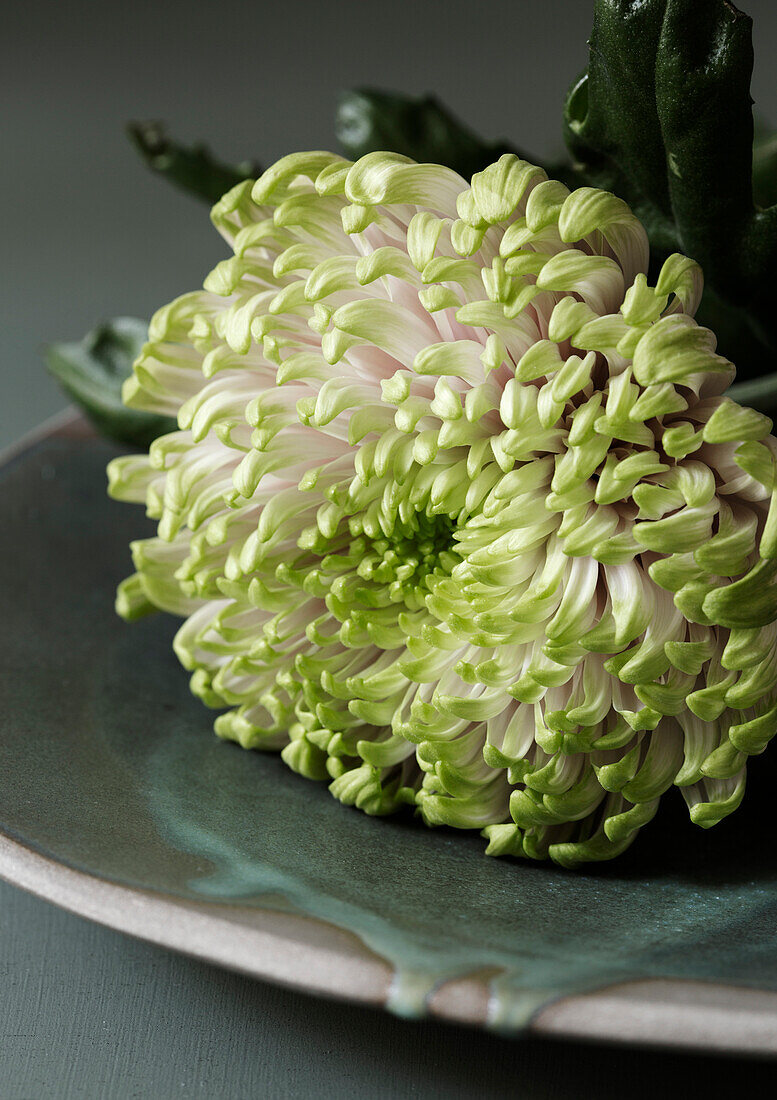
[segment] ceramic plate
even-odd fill
[[[141,510],[107,500],[103,467],[115,451],[71,417],[16,451],[0,469],[0,673],[3,700],[0,737],[0,873],[10,881],[105,924],[216,963],[308,991],[378,1004],[407,1015],[433,1014],[510,1031],[777,1052],[777,869],[772,837],[775,769],[766,756],[754,762],[749,794],[740,812],[707,834],[690,825],[678,795],[620,861],[579,871],[485,857],[480,837],[424,828],[411,817],[374,820],[337,803],[325,788],[293,775],[278,759],[219,742],[211,732],[212,716],[189,694],[188,679],[170,650],[176,622],[163,615],[124,625],[113,612],[114,585],[129,571],[128,542],[146,530]]]

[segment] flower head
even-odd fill
[[[130,618],[153,605],[186,617],[174,646],[205,704],[231,708],[216,719],[216,732],[247,747],[278,749],[293,770],[323,780],[340,800],[379,815],[413,803],[427,823],[485,830],[491,851],[571,863],[611,857],[627,847],[672,783],[682,790],[694,821],[706,828],[734,810],[743,796],[747,755],[761,752],[777,728],[777,506],[772,502],[777,450],[768,419],[723,397],[734,367],[715,353],[715,337],[692,320],[702,286],[695,263],[674,254],[649,286],[645,231],[622,200],[592,188],[569,191],[538,168],[507,155],[467,182],[448,169],[372,153],[353,163],[323,152],[287,156],[257,180],[239,184],[215,206],[212,220],[235,252],[209,275],[204,290],[180,298],[157,313],[124,398],[131,405],[177,416],[180,430],[155,440],[148,453],[111,463],[111,493],[124,500],[145,501],[159,536],[132,544],[136,573],[119,588],[118,611]]]

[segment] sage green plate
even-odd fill
[[[113,588],[129,569],[127,543],[148,529],[141,509],[111,503],[105,496],[104,465],[115,452],[71,417],[9,457],[0,471],[0,682],[0,874],[17,884],[102,923],[217,963],[309,991],[380,1004],[405,1015],[435,1014],[501,1029],[777,1053],[777,863],[775,855],[775,768],[767,756],[753,761],[751,787],[741,811],[709,833],[691,826],[679,798],[668,797],[666,809],[627,854],[612,864],[577,871],[485,857],[479,836],[426,829],[409,817],[375,820],[338,804],[325,789],[291,774],[278,758],[246,752],[211,735],[211,715],[189,694],[187,678],[170,651],[176,622],[162,615],[127,626],[113,615]]]

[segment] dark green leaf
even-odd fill
[[[749,87],[752,64],[751,21],[725,0],[596,0],[588,70],[569,92],[565,114],[567,143],[584,173],[610,181],[647,223],[656,246],[668,252],[675,247],[711,251],[710,232],[723,228],[728,235],[752,210],[751,169],[753,128]]]
[[[159,435],[176,429],[176,422],[167,417],[130,409],[124,406],[121,399],[122,382],[131,374],[132,366],[147,338],[148,324],[135,318],[118,318],[92,330],[80,342],[51,344],[46,349],[46,361],[49,370],[67,393],[84,411],[101,434],[115,441],[145,447]]]
[[[777,368],[777,315],[772,300],[777,272],[777,209],[759,210],[754,203],[772,202],[777,194],[777,144],[772,137],[754,146],[750,82],[753,60],[751,19],[726,0],[596,0],[588,69],[569,91],[565,111],[566,140],[575,160],[573,173],[577,180],[610,189],[628,201],[649,232],[654,268],[673,250],[683,251],[701,263],[710,293],[706,294],[701,316],[720,334],[720,351],[736,362],[741,376],[754,377]]]
[[[398,94],[366,89],[348,91],[340,97],[336,118],[336,132],[338,140],[349,157],[356,159],[370,152],[382,150],[400,153],[420,162],[444,164],[467,178],[485,167],[505,152],[516,152],[505,142],[486,143],[460,122],[431,95],[418,99]]]
[[[261,170],[257,164],[248,161],[237,165],[224,164],[215,159],[203,143],[188,147],[170,140],[161,122],[131,122],[127,128],[129,137],[150,168],[186,192],[213,204],[225,193],[242,180],[257,177]]]
[[[753,64],[752,21],[724,0],[668,0],[656,62],[656,102],[667,155],[667,174],[671,206],[683,251],[699,261],[717,292],[733,301],[741,300],[742,238],[754,213],[752,186],[753,123],[749,88]]]
[[[753,149],[753,196],[756,206],[763,208],[773,205],[777,200],[777,134],[763,124],[756,121],[756,131]]]

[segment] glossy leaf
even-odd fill
[[[750,81],[753,63],[752,20],[726,0],[596,0],[588,68],[570,90],[565,109],[565,138],[575,160],[574,172],[579,181],[610,189],[628,201],[647,228],[655,262],[677,249],[701,263],[709,289],[701,317],[719,333],[721,351],[737,362],[741,378],[770,373],[777,365],[777,319],[771,297],[777,270],[777,209],[759,209],[753,201],[770,202],[777,194],[777,151],[773,137],[764,137],[754,147]]]
[[[751,171],[753,128],[749,89],[752,66],[751,21],[724,0],[596,0],[588,69],[569,93],[565,114],[567,144],[584,172],[606,179],[628,201],[649,228],[655,244],[666,250],[699,242],[709,252],[709,230],[714,227],[730,232],[732,217],[740,221],[752,206]]]
[[[204,144],[189,146],[181,145],[169,138],[163,125],[158,122],[131,122],[126,129],[130,139],[151,169],[184,191],[211,204],[215,203],[225,192],[244,179],[257,176],[261,170],[256,163],[246,162],[236,165],[222,163],[215,158]]]
[[[380,150],[400,153],[417,161],[444,164],[467,178],[494,161],[504,152],[515,152],[506,141],[486,143],[464,125],[433,96],[414,98],[395,93],[366,89],[346,91],[340,98],[336,118],[336,136],[349,157],[356,159],[367,153]]]
[[[126,408],[121,401],[121,387],[147,338],[148,328],[146,323],[134,318],[122,317],[93,329],[79,342],[51,344],[45,352],[48,369],[66,392],[83,410],[102,435],[119,442],[145,447],[159,435],[176,429],[176,422],[171,418]]]
[[[763,123],[756,120],[755,129],[755,139],[753,149],[753,196],[756,206],[762,208],[767,207],[777,202],[777,134]]]

